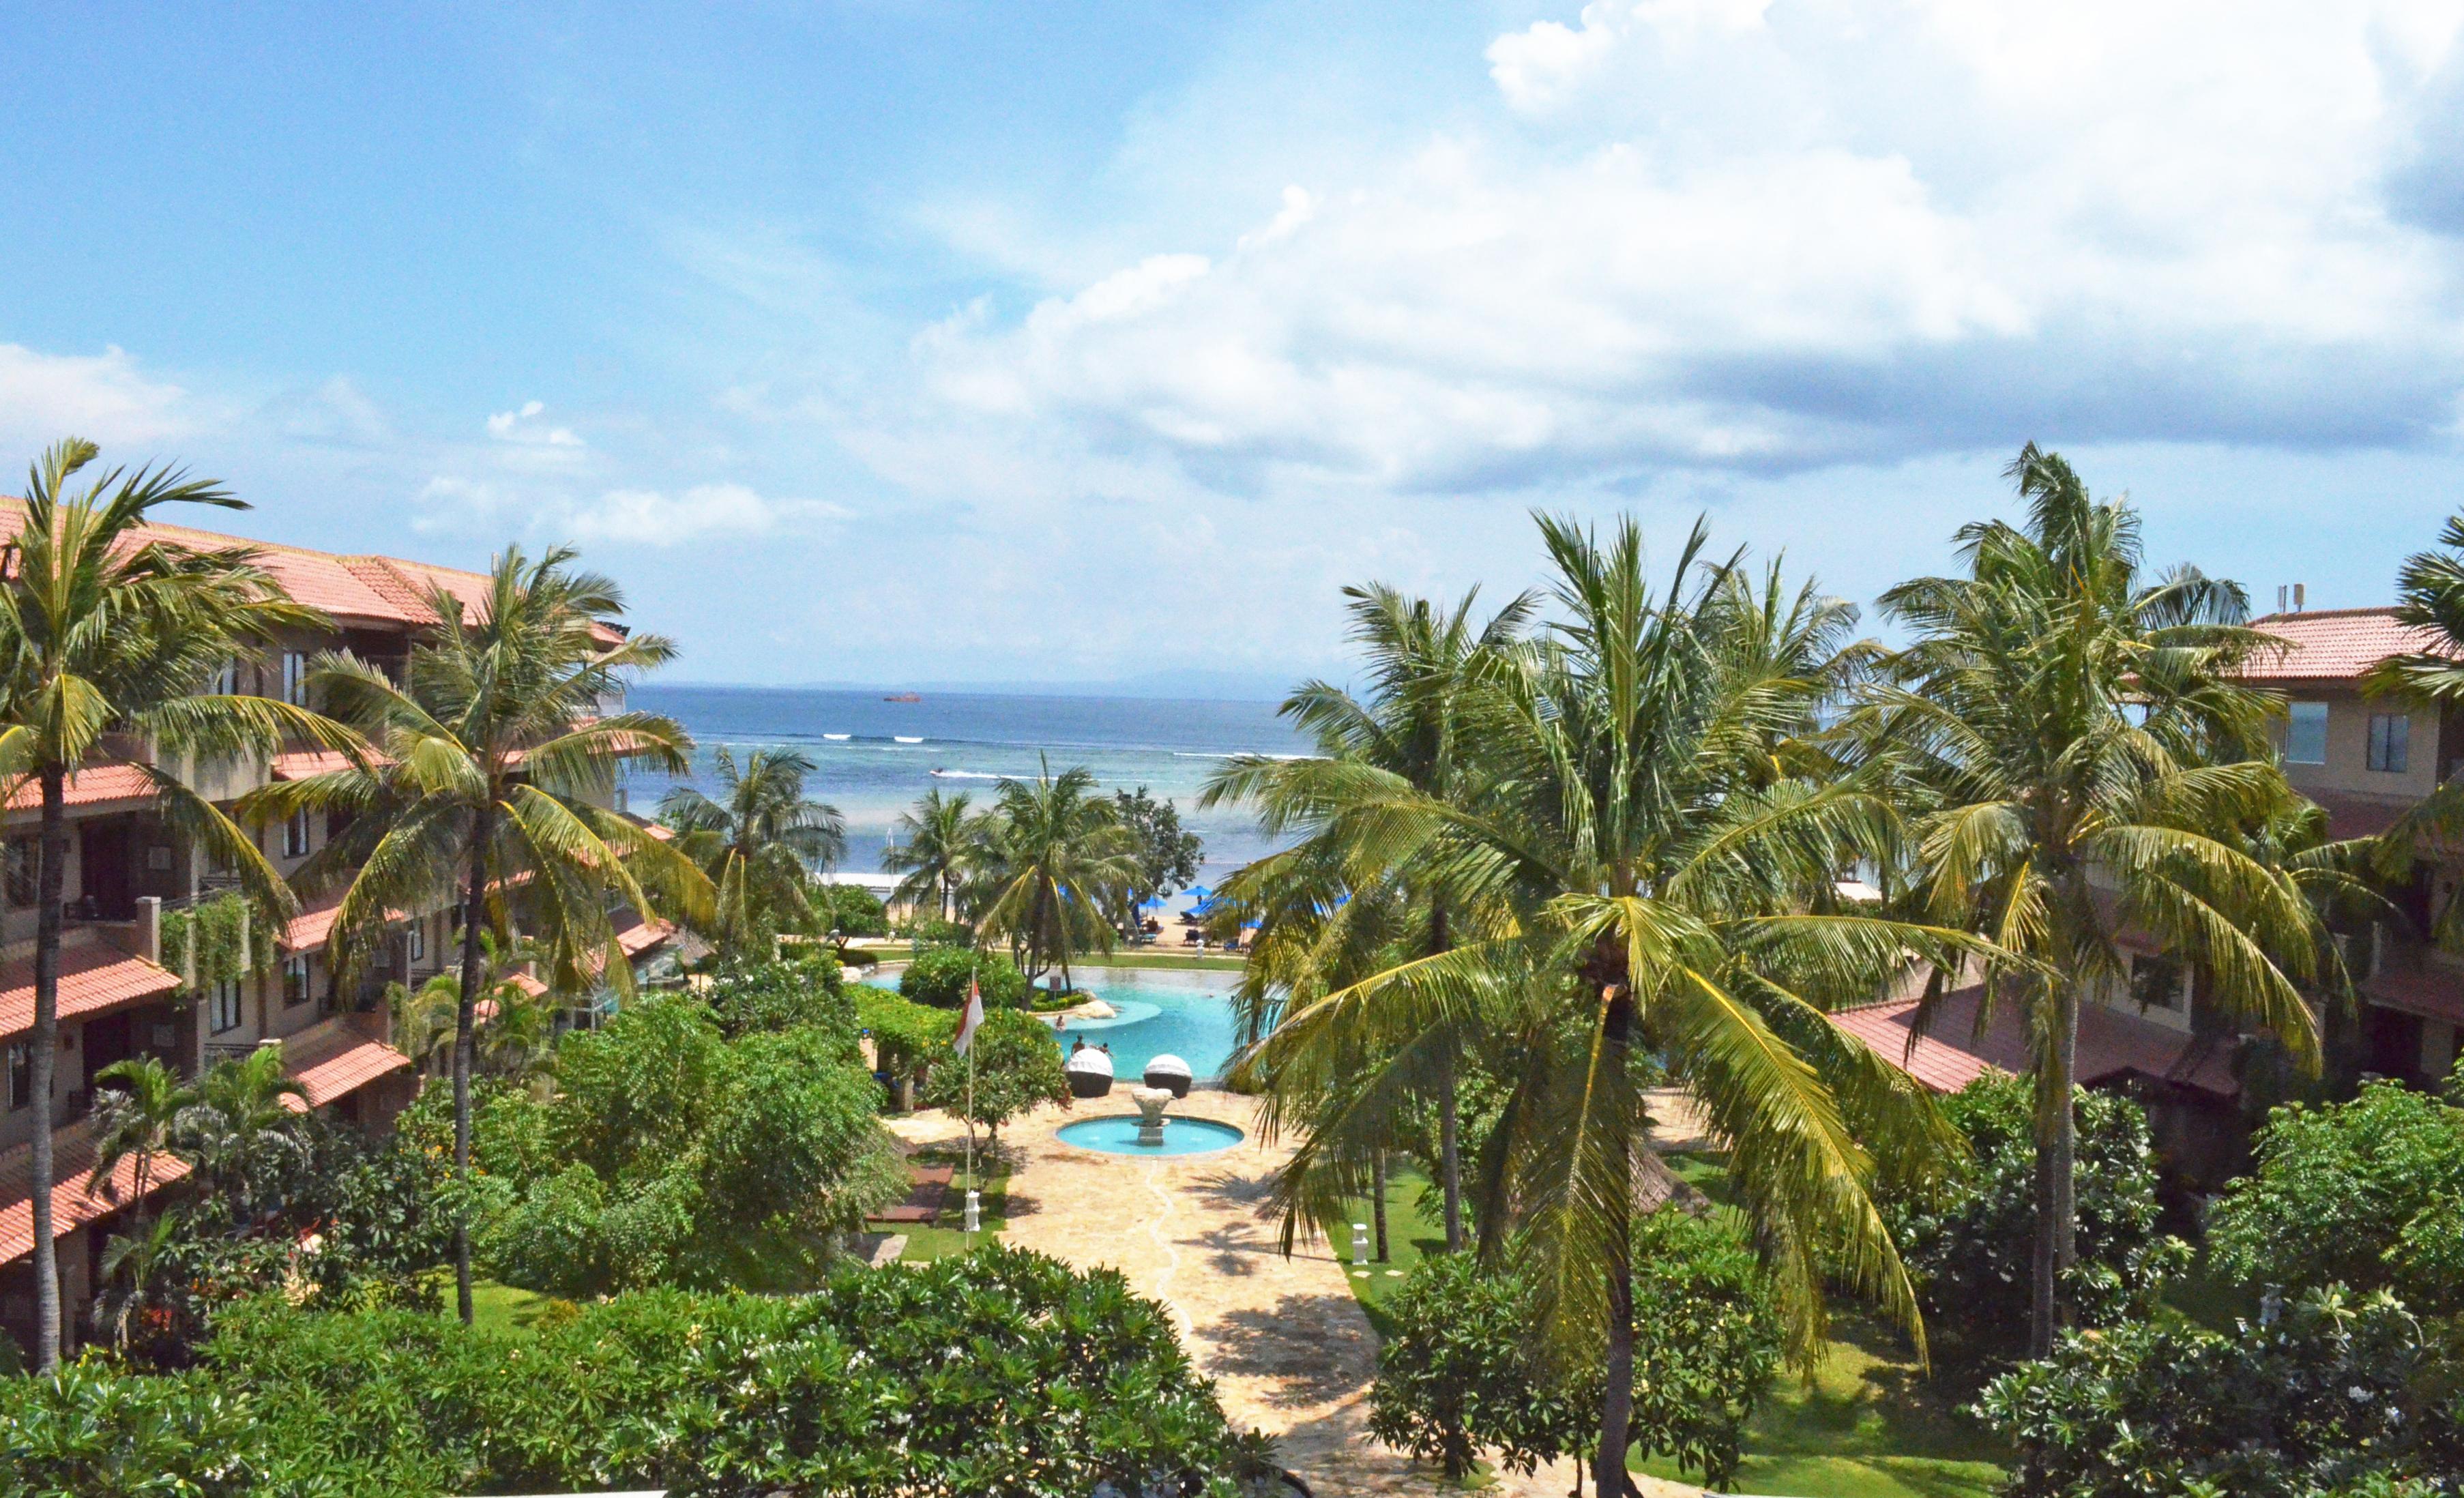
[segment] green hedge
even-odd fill
[[[1006,955],[975,953],[963,948],[935,948],[919,954],[900,977],[900,994],[916,1002],[949,1009],[962,1008],[966,1004],[971,974],[979,980],[986,1008],[1023,1007],[1028,1000],[1029,983]]]
[[[404,1312],[307,1314],[270,1298],[227,1313],[201,1372],[179,1377],[115,1376],[94,1367],[0,1385],[0,1498],[43,1494],[419,1495],[664,1487],[682,1498],[744,1498],[776,1492],[1013,1496],[1153,1490],[1227,1495],[1265,1467],[1264,1440],[1236,1435],[1177,1341],[1169,1314],[1109,1269],[1079,1274],[1047,1258],[997,1246],[932,1264],[844,1272],[815,1295],[697,1297],[669,1290],[623,1296],[526,1334]]]

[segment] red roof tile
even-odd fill
[[[118,802],[150,802],[156,795],[155,787],[143,769],[136,764],[116,762],[87,766],[70,775],[64,788],[66,806],[91,806]],[[6,797],[6,810],[12,813],[38,810],[41,804],[41,783],[31,778],[17,782]]]
[[[114,1169],[107,1183],[96,1183],[91,1173],[95,1156],[90,1122],[83,1121],[55,1132],[52,1198],[55,1241],[130,1203],[134,1198],[138,1161],[124,1157]],[[0,1265],[30,1255],[34,1245],[32,1203],[32,1145],[28,1142],[0,1155]],[[151,1163],[148,1196],[189,1174],[187,1164],[170,1156],[157,1156]]]
[[[2416,969],[2393,968],[2380,971],[2358,986],[2372,1002],[2427,1018],[2464,1025],[2464,976],[2431,967]]]
[[[2393,656],[2423,651],[2442,652],[2438,631],[2399,625],[2392,608],[2379,607],[2270,615],[2255,621],[2253,627],[2289,642],[2287,650],[2258,653],[2241,671],[2239,679],[2255,684],[2354,680],[2381,661]]]
[[[319,950],[327,944],[341,904],[347,893],[346,887],[325,893],[303,905],[298,914],[292,918],[278,943],[283,949],[295,952]],[[386,913],[388,923],[399,923],[410,919],[407,913],[389,909]]]
[[[2015,1005],[1996,1004],[1991,1024],[1980,1038],[1973,1029],[1981,988],[1972,985],[1945,997],[1926,1033],[1911,1042],[1917,1001],[1899,1000],[1835,1013],[1832,1022],[1936,1091],[1954,1091],[1991,1070],[2023,1074],[2029,1068],[2029,1046],[2023,1017]],[[2210,1046],[2196,1056],[2190,1036],[2105,1004],[2081,1004],[2076,1072],[2082,1085],[2094,1085],[2131,1074],[2180,1082],[2226,1097],[2240,1090],[2231,1071],[2229,1046]],[[2186,1058],[2195,1063],[2183,1072]]]
[[[302,1086],[309,1096],[304,1109],[296,1098],[285,1098],[285,1105],[295,1111],[320,1108],[385,1076],[412,1065],[408,1057],[385,1042],[376,1015],[354,1014],[333,1017],[281,1041],[285,1074]]]
[[[338,751],[310,750],[280,753],[273,758],[270,768],[273,779],[280,781],[295,781],[345,769],[351,762],[348,757]]]
[[[63,1019],[96,1015],[174,992],[180,983],[177,976],[156,964],[97,941],[61,949],[57,1010]],[[32,1030],[34,1008],[33,959],[31,956],[0,964],[0,1040]]]
[[[620,947],[628,958],[636,958],[665,942],[674,935],[675,927],[663,920],[643,921],[638,913],[627,911],[619,914],[612,922]]]

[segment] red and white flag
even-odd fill
[[[974,1035],[983,1021],[984,1013],[978,982],[971,976],[969,1001],[955,1037],[954,1049],[958,1056],[965,1056],[969,1052]]]

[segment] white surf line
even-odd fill
[[[1177,1245],[1164,1230],[1168,1221],[1178,1214],[1177,1200],[1158,1184],[1156,1173],[1162,1168],[1161,1160],[1151,1160],[1144,1168],[1143,1183],[1157,1201],[1162,1211],[1149,1221],[1147,1231],[1151,1241],[1161,1251],[1166,1267],[1160,1282],[1166,1289],[1157,1293],[1179,1324],[1182,1341],[1194,1359],[1199,1358],[1194,1320],[1168,1288],[1177,1283],[1180,1263]]]

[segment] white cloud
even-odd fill
[[[0,343],[0,437],[11,452],[27,453],[67,435],[82,436],[110,449],[120,445],[159,443],[192,431],[204,416],[184,387],[143,372],[133,357],[115,345],[97,355],[43,353],[16,343]]]
[[[1698,466],[1790,469],[2018,442],[2160,438],[2328,445],[2431,440],[2464,388],[2458,244],[2390,203],[2388,183],[2455,130],[2457,0],[2336,7],[2093,0],[2068,7],[2013,8],[1991,1],[1594,0],[1573,24],[1548,20],[1493,40],[1486,53],[1501,111],[1459,122],[1375,172],[1300,187],[1220,256],[1171,244],[1006,320],[978,305],[928,330],[913,346],[927,408],[858,414],[881,446],[930,446],[932,431],[1007,430],[1015,448],[1173,461],[1209,485],[1253,492],[1274,469],[1413,488],[1477,488]]]
[[[610,490],[592,499],[563,507],[561,530],[576,539],[666,547],[715,537],[773,534],[795,522],[845,518],[847,510],[825,501],[767,498],[741,483],[698,484],[674,494],[644,489]]]

